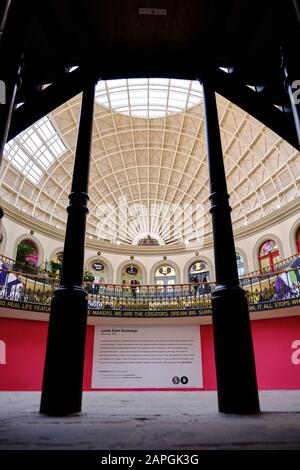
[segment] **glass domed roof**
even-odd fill
[[[90,239],[107,240],[117,244],[137,244],[141,238],[151,237],[166,245],[199,242],[211,232],[209,192],[204,118],[201,99],[202,93],[198,82],[177,80],[137,79],[130,84],[129,79],[98,83],[96,96],[89,192],[90,196],[87,234]],[[299,197],[300,167],[300,154],[281,138],[251,116],[221,96],[217,96],[218,112],[234,230],[255,222]],[[0,178],[1,186],[0,196],[8,203],[40,221],[64,229],[73,168],[81,100],[79,94],[7,144]]]
[[[184,111],[185,110],[200,103],[202,99],[202,87],[198,81],[192,81],[175,79],[153,78],[138,78],[136,79],[127,79],[103,81],[99,81],[96,90],[96,101],[101,105],[113,110],[115,112],[135,117],[149,118],[162,117]]]

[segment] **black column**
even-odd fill
[[[2,164],[4,148],[6,143],[15,102],[18,85],[20,81],[21,64],[23,60],[23,52],[25,39],[24,35],[26,20],[24,9],[24,2],[18,2],[11,0],[6,0],[1,3],[0,12],[0,170]],[[5,214],[0,206],[0,219]],[[22,24],[20,24],[22,18]]]
[[[299,62],[297,54],[295,54],[294,45],[293,43],[292,45],[281,48],[282,68],[284,79],[284,84],[289,96],[298,139],[298,143],[300,148],[300,83],[299,66]]]
[[[2,81],[0,77],[0,168],[2,163],[4,148],[6,143],[12,115],[15,103],[15,99],[17,90],[18,78],[18,73],[16,73],[15,77],[11,77],[10,79],[3,80]],[[2,96],[3,98],[3,102],[1,102]]]
[[[61,416],[81,411],[83,371],[87,315],[87,294],[83,287],[83,277],[84,255],[88,192],[89,173],[94,104],[95,82],[91,81],[83,91],[82,103],[76,153],[71,193],[69,197],[71,203],[67,209],[68,214],[60,288],[55,291],[51,306],[43,385],[40,412],[45,414]]]
[[[26,22],[23,2],[19,2],[18,5],[16,1],[6,0],[1,4],[0,13],[0,168],[2,162],[4,147],[6,143],[10,124],[15,101],[21,67],[24,44],[24,31]],[[21,25],[21,17],[23,19]]]
[[[239,285],[234,242],[230,213],[231,209],[229,203],[223,158],[216,102],[214,90],[205,79],[203,85],[204,110],[206,125],[206,136],[210,185],[210,192],[212,223],[214,243],[214,254],[216,277],[216,288],[212,295],[212,304],[215,356],[218,392],[219,411],[226,413],[250,414],[259,412],[259,405],[253,348],[247,301],[244,292]]]

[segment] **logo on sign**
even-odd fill
[[[104,268],[103,264],[99,263],[94,263],[92,266],[93,269],[97,271],[102,271]]]
[[[171,268],[168,266],[161,266],[159,269],[159,273],[163,275],[167,275],[171,272]]]
[[[196,262],[193,266],[193,268],[192,266],[193,271],[197,272],[198,271],[202,271],[206,269],[206,266],[204,262]]]
[[[6,345],[4,341],[0,340],[0,364],[5,365],[6,363]]]
[[[136,267],[132,265],[126,268],[126,273],[131,274],[129,275],[133,275],[137,274],[138,270],[137,267]]]
[[[184,376],[182,377],[181,378],[181,382],[184,386],[185,385],[188,383],[188,377]]]
[[[172,379],[172,382],[176,385],[180,383],[181,381],[181,384],[186,385],[188,382],[188,377],[184,376],[183,375],[180,379],[178,376],[174,376]]]

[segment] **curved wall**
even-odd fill
[[[256,364],[257,376],[259,389],[277,390],[300,389],[300,316],[256,320],[251,322]],[[41,390],[48,322],[0,318],[0,390],[18,391]],[[203,380],[203,388],[196,390],[216,390],[216,385],[212,325],[195,325],[192,327],[199,330],[201,338],[201,356]],[[93,352],[94,348],[94,326],[89,325],[87,329],[87,334],[85,355],[84,390],[91,390]],[[165,329],[165,337],[168,338],[168,326],[158,326]],[[185,326],[177,326],[181,329]]]
[[[187,268],[197,259],[207,262],[211,271],[210,277],[212,281],[215,277],[213,270],[214,263],[212,241],[207,240],[202,248],[195,244],[191,244],[178,249],[168,246],[161,246],[156,250],[136,250],[140,247],[105,245],[87,239],[87,243],[85,255],[86,265],[90,259],[102,258],[110,262],[111,282],[120,282],[120,267],[126,263],[135,261],[144,267],[145,277],[150,285],[154,280],[154,272],[153,267],[168,262],[179,268],[178,281],[187,283]],[[293,210],[291,216],[284,212],[281,217],[279,212],[266,220],[263,228],[255,224],[235,234],[236,251],[246,255],[245,265],[248,272],[258,269],[258,260],[257,253],[261,240],[272,237],[280,242],[280,259],[287,258],[295,253],[295,242],[293,238],[300,223],[300,218],[297,211]],[[6,245],[3,254],[11,258],[15,257],[17,243],[23,236],[29,239],[32,226],[18,223],[4,215],[3,224],[6,236]],[[35,226],[34,239],[38,240],[43,249],[44,261],[50,260],[54,252],[62,250],[64,233],[57,231],[57,235],[52,229],[51,236],[46,236],[44,228],[40,233]],[[195,252],[199,252],[199,256],[195,256]],[[134,260],[130,260],[130,256],[134,256]],[[167,260],[163,260],[163,256],[167,256]],[[96,254],[101,251],[101,255]]]

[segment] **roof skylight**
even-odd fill
[[[175,79],[153,78],[139,78],[137,79],[121,79],[105,81],[99,81],[96,90],[96,102],[103,106],[111,109],[115,112],[135,117],[150,118],[164,117],[171,114],[179,113],[200,103],[202,99],[202,87],[198,81],[194,81]]]
[[[33,183],[37,183],[46,170],[52,163],[66,151],[66,147],[54,127],[49,118],[46,116],[5,145],[4,156],[23,174]]]

